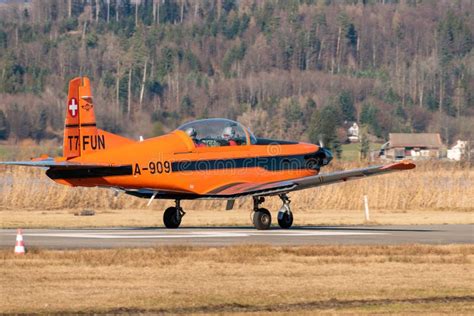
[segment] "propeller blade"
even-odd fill
[[[321,133],[319,136],[319,145],[322,149],[324,147],[323,136]]]

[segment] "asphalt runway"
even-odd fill
[[[57,249],[94,248],[143,247],[148,247],[170,245],[218,246],[242,244],[299,245],[330,244],[403,244],[411,243],[434,244],[474,243],[474,225],[418,225],[416,226],[336,226],[332,227],[324,226],[296,227],[286,230],[276,228],[265,231],[259,231],[251,227],[197,227],[189,228],[185,227],[174,230],[162,228],[105,228],[83,229],[23,229],[23,234],[26,246],[31,247]],[[16,234],[16,230],[10,229],[0,229],[0,248],[14,247]]]

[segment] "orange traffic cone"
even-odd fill
[[[21,229],[17,229],[16,241],[15,248],[15,254],[25,254],[25,248],[22,233]]]

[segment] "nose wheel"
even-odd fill
[[[293,216],[292,212],[287,213],[283,212],[279,212],[278,217],[278,222],[279,226],[283,229],[288,229],[292,226],[293,222]]]
[[[279,226],[283,229],[287,229],[291,227],[293,223],[293,215],[290,208],[290,200],[286,194],[281,194],[280,197],[283,203],[283,204],[278,213],[278,222]]]
[[[179,200],[176,200],[176,207],[170,207],[166,209],[163,215],[163,222],[166,228],[175,229],[179,227],[181,223],[182,218],[185,214],[184,210],[181,208]]]

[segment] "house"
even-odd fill
[[[454,146],[447,150],[447,158],[452,160],[459,161],[463,158],[464,160],[467,153],[468,147],[468,143],[469,142],[465,141],[458,140]]]
[[[415,160],[424,159],[438,159],[442,157],[443,145],[439,133],[389,133],[389,141],[382,146],[380,154],[381,157],[390,160],[394,160],[411,159]]]
[[[359,142],[359,127],[357,123],[355,121],[352,126],[348,129],[348,138],[351,143],[355,142]]]

